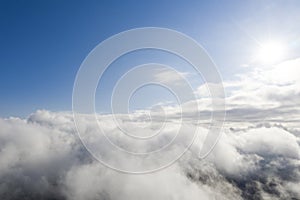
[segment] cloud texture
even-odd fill
[[[262,199],[271,198],[275,199],[300,198],[298,188],[300,181],[300,155],[299,137],[281,127],[270,125],[263,125],[240,130],[224,129],[224,133],[215,149],[204,161],[197,158],[197,145],[190,149],[180,160],[170,167],[153,174],[137,175],[123,174],[107,168],[92,158],[78,139],[75,132],[71,113],[55,113],[43,110],[36,112],[26,119],[13,118],[0,120],[1,131],[0,136],[0,175],[1,179],[0,186],[0,199],[74,199],[78,200],[91,199],[200,199]]]
[[[199,87],[198,91],[201,116],[204,121],[199,124],[194,118],[194,110],[185,109],[184,117],[190,120],[189,128],[200,127],[200,131],[198,136],[199,142],[194,145],[175,163],[171,166],[154,173],[139,175],[131,175],[117,172],[104,166],[93,158],[85,148],[77,135],[72,114],[67,112],[52,112],[44,110],[40,110],[23,119],[19,118],[0,119],[0,199],[5,200],[19,199],[96,200],[125,200],[156,199],[160,200],[205,199],[300,199],[300,135],[299,122],[300,116],[299,97],[300,91],[298,74],[300,61],[299,59],[286,62],[272,68],[262,71],[255,69],[250,73],[239,77],[234,81],[225,81],[227,110],[227,120],[224,126],[222,135],[217,145],[208,157],[203,160],[198,158],[199,146],[204,139],[207,132],[206,120],[210,113],[210,104],[204,85]],[[171,126],[162,133],[163,139],[142,145],[133,147],[139,150],[150,150],[157,144],[162,144],[175,134],[173,129],[178,123],[178,108],[165,106],[163,110],[166,116],[162,116],[161,109],[152,112],[155,119],[150,127],[145,128],[136,134],[147,134],[154,127],[159,127],[163,119],[168,119]],[[124,136],[120,136],[111,116],[107,115],[101,115],[97,118],[104,123],[104,129],[108,131],[115,142],[122,141],[128,146],[132,145]],[[98,130],[98,125],[90,123],[89,116],[82,116],[85,134],[92,137]],[[145,119],[145,114],[141,111],[131,116],[137,126]],[[109,158],[120,165],[131,165],[126,158],[111,157]],[[121,125],[131,131],[138,130],[124,119]],[[181,149],[183,145],[179,143],[174,147],[175,151]],[[187,102],[183,106],[189,107],[193,102]]]

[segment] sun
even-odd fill
[[[260,44],[260,48],[258,52],[258,57],[259,61],[265,64],[270,64],[281,61],[283,58],[285,54],[286,50],[285,46],[282,42],[276,41],[267,41],[267,42]]]

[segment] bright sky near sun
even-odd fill
[[[300,1],[252,1],[195,1],[191,2],[177,1],[125,1],[57,1],[10,1],[6,0],[0,2],[0,22],[1,26],[0,37],[0,89],[1,93],[0,104],[0,116],[26,116],[37,109],[62,110],[71,110],[72,100],[72,89],[76,73],[87,54],[99,43],[109,37],[122,31],[139,27],[152,26],[170,28],[189,35],[201,44],[208,52],[217,65],[223,78],[228,81],[233,78],[235,74],[248,70],[252,66],[258,66],[265,67],[289,59],[295,58],[300,50],[300,27],[294,24],[300,24],[300,15],[298,11],[300,6]],[[124,70],[130,65],[151,61],[164,62],[175,65],[178,70],[185,72],[185,64],[168,55],[156,55],[155,51],[148,54],[141,53],[133,60],[123,62]],[[120,67],[112,69],[105,78],[111,85],[122,71]],[[147,102],[151,104],[151,91],[137,97],[146,104],[139,107],[147,106]],[[108,84],[107,88],[98,88],[102,95],[112,90]],[[167,100],[174,97],[167,95],[160,98]],[[201,81],[195,80],[195,88]]]

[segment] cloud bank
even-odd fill
[[[204,139],[207,131],[206,120],[210,113],[210,104],[204,85],[198,88],[199,101],[203,123],[198,123],[194,118],[194,110],[185,109],[184,117],[190,119],[190,128],[201,126],[198,140],[178,161],[171,166],[154,173],[139,175],[131,175],[117,172],[106,167],[93,158],[80,141],[75,128],[72,114],[67,112],[52,112],[45,110],[40,110],[23,119],[19,118],[0,119],[0,199],[6,200],[19,199],[94,200],[113,200],[168,199],[172,200],[183,199],[300,199],[300,160],[299,97],[300,91],[298,75],[300,60],[296,59],[262,71],[255,69],[248,74],[239,76],[235,81],[225,81],[227,109],[227,120],[224,126],[222,135],[217,145],[208,157],[203,160],[198,158],[199,146]],[[172,126],[162,133],[164,139],[143,145],[134,147],[138,149],[150,149],[158,143],[162,144],[174,135],[173,129],[178,122],[178,108],[165,106],[163,110],[166,116],[161,116],[161,110],[153,111],[156,121],[149,127],[144,128],[142,133],[135,134],[147,134],[152,128],[161,126],[160,121],[167,117]],[[103,128],[109,131],[111,137],[115,142],[122,141],[130,147],[130,142],[126,143],[125,136],[120,136],[111,116],[107,115],[101,115],[97,118],[105,124]],[[96,124],[89,123],[89,116],[82,116],[86,134],[91,135],[98,132]],[[137,125],[146,118],[142,111],[131,117]],[[121,165],[131,165],[125,158],[110,157]],[[133,132],[136,127],[124,120],[122,125]],[[183,106],[188,107],[195,102],[187,102]],[[183,146],[179,143],[174,149],[179,149]]]
[[[199,199],[281,199],[300,198],[298,190],[300,183],[300,140],[298,136],[282,127],[272,125],[252,127],[240,130],[224,129],[224,133],[215,149],[206,159],[200,160],[197,156],[197,146],[193,146],[180,160],[170,167],[153,174],[137,175],[131,175],[119,173],[104,166],[92,158],[80,142],[74,129],[73,119],[71,113],[55,113],[43,110],[33,114],[26,119],[13,118],[0,120],[0,155],[0,195],[1,199],[74,199],[78,200],[89,199]]]

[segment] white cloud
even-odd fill
[[[154,75],[154,80],[159,81],[157,82],[172,84],[179,85],[183,83],[184,79],[188,77],[189,75],[189,73],[185,72],[181,72],[173,70],[163,69],[159,69],[161,70],[156,70],[156,73]]]
[[[49,196],[59,199],[142,199],[238,199],[247,198],[248,192],[254,189],[259,197],[284,195],[290,198],[299,196],[293,189],[300,181],[300,176],[298,170],[300,166],[299,153],[299,138],[280,127],[255,127],[238,131],[226,129],[217,146],[208,158],[200,161],[197,156],[198,147],[194,146],[179,162],[168,168],[153,174],[139,175],[133,175],[123,174],[107,168],[94,160],[85,150],[76,136],[71,113],[55,113],[47,111],[38,111],[25,120],[16,118],[0,120],[0,164],[0,198],[5,199],[19,198],[24,195],[32,199],[45,199]],[[86,131],[92,131],[96,127],[88,122],[88,116],[83,116],[81,120],[86,121]],[[113,135],[114,129],[113,123],[108,123],[110,118],[106,116],[107,128]],[[265,180],[274,181],[275,186],[269,188]],[[254,185],[259,182],[260,186]],[[120,160],[120,165],[124,162]]]
[[[280,129],[276,127],[266,128],[253,129],[242,135],[239,145],[239,147],[248,153],[253,153],[264,156],[283,156],[289,158],[299,159],[300,154],[300,150],[299,146],[297,142],[298,141],[297,137],[290,133],[284,130]]]
[[[170,167],[153,174],[135,175],[122,174],[107,168],[94,160],[79,140],[75,130],[72,113],[64,112],[56,113],[44,110],[32,114],[26,119],[12,118],[0,120],[0,199],[46,199],[50,197],[56,199],[111,199],[115,200],[138,199],[266,199],[283,199],[300,198],[297,188],[300,182],[300,138],[299,121],[300,117],[299,94],[299,59],[286,62],[268,69],[256,69],[234,81],[224,83],[227,91],[227,119],[224,129],[224,133],[216,146],[209,156],[204,160],[198,159],[199,148],[196,144],[177,162]],[[142,130],[142,134],[148,134],[154,128],[160,127],[160,121],[166,117],[170,123],[163,132],[161,139],[135,146],[123,135],[118,135],[118,130],[110,115],[99,116],[103,127],[114,141],[126,144],[125,147],[148,150],[163,144],[173,136],[180,120],[179,107],[162,106],[163,110],[153,111],[155,118],[150,126],[140,129],[136,128],[143,120],[144,115],[140,113],[134,113],[132,117],[133,122],[123,120],[121,124],[129,130],[138,134]],[[189,130],[201,124],[200,145],[204,140],[207,129],[207,120],[211,110],[208,96],[201,85],[198,91],[203,98],[198,100],[200,105],[200,119],[195,119],[195,102],[187,102],[183,104],[184,110],[183,116],[186,120]],[[82,115],[80,119],[82,128],[88,136],[92,137],[98,133],[98,125],[89,120],[94,116]],[[126,157],[121,158],[116,156],[109,158],[119,165],[131,165]],[[174,77],[164,74],[160,78],[166,81],[177,81]],[[183,146],[185,137],[181,137],[183,143],[178,143],[173,149],[178,152]],[[99,143],[104,145],[104,140],[99,139]],[[183,134],[187,136],[191,133],[187,131]]]

